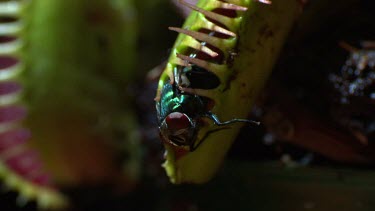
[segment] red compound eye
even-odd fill
[[[168,115],[165,120],[167,125],[168,129],[175,130],[177,130],[189,128],[191,127],[191,124],[189,119],[187,115],[179,112],[173,112]]]

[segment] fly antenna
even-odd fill
[[[233,119],[223,122],[221,122],[215,114],[209,112],[205,115],[211,119],[213,120],[216,125],[220,126],[224,126],[235,123],[240,123],[240,122],[244,123],[253,124],[259,126],[260,124],[260,122],[246,119],[236,119],[238,118]]]

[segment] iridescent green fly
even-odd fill
[[[166,149],[166,162],[163,164],[172,183],[188,182],[193,183],[202,183],[210,179],[216,171],[239,131],[240,127],[245,123],[257,124],[259,123],[246,119],[257,95],[260,91],[269,75],[286,36],[299,9],[297,0],[276,0],[271,3],[265,0],[199,0],[196,6],[182,1],[178,2],[193,10],[186,20],[182,28],[170,27],[169,29],[180,33],[176,41],[167,64],[160,78],[156,98],[156,105],[158,116],[160,134]]]
[[[259,125],[259,123],[250,120],[242,119],[233,119],[225,122],[221,122],[216,115],[209,110],[210,99],[194,94],[181,91],[181,87],[183,86],[187,88],[198,88],[190,84],[191,78],[197,78],[206,76],[209,79],[203,80],[203,86],[207,86],[210,87],[218,82],[215,77],[206,70],[195,65],[188,68],[184,67],[174,67],[174,76],[175,80],[171,83],[165,83],[162,89],[160,99],[156,104],[161,138],[171,144],[178,146],[188,146],[190,151],[194,151],[202,142],[195,144],[194,140],[195,140],[197,132],[203,124],[200,120],[202,118],[210,118],[217,126],[225,126],[232,123],[243,122],[255,124]],[[189,56],[194,59],[194,53]]]

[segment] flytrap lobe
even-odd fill
[[[0,177],[3,181],[4,185],[7,189],[15,191],[19,193],[17,201],[19,205],[23,205],[29,201],[36,200],[40,208],[53,208],[65,206],[66,202],[66,198],[56,190],[47,172],[43,167],[42,162],[36,150],[32,149],[27,145],[31,136],[31,131],[21,123],[27,118],[27,108],[22,99],[24,92],[24,87],[20,76],[25,70],[26,64],[22,49],[25,47],[25,36],[24,36],[26,25],[25,16],[25,12],[30,5],[25,1],[2,1],[0,4],[0,86]]]
[[[135,118],[124,93],[124,89],[133,78],[132,64],[134,54],[135,18],[122,15],[134,9],[131,0],[118,0],[116,4],[111,1],[103,0],[90,1],[78,0],[53,1],[49,0],[5,0],[0,3],[0,178],[8,189],[18,192],[20,204],[25,204],[29,201],[35,201],[40,209],[59,209],[68,204],[67,198],[58,191],[58,187],[71,188],[81,186],[121,184],[122,191],[130,191],[134,188],[139,176],[139,148],[138,135],[134,131],[137,126]],[[119,162],[120,153],[130,155]]]
[[[182,27],[170,27],[169,29],[179,33],[168,61],[159,81],[155,100],[159,124],[160,136],[165,146],[166,150],[164,167],[172,183],[203,183],[211,179],[219,167],[244,122],[256,125],[260,123],[246,119],[257,95],[261,90],[273,67],[285,39],[294,21],[298,16],[300,5],[296,0],[255,1],[246,0],[200,0],[195,6],[184,1],[178,2],[193,10]]]

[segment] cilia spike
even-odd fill
[[[213,37],[207,34],[200,32],[198,32],[181,28],[173,27],[169,27],[170,30],[178,32],[192,37],[203,42],[205,42],[212,45],[217,46],[220,44],[221,40],[221,39]]]
[[[245,11],[249,8],[241,6],[229,3],[221,2],[217,1],[215,5],[214,6],[218,8],[232,10]],[[212,13],[214,14],[212,15],[216,15],[215,13],[211,12],[208,11],[200,8],[183,0],[179,0],[179,3],[186,6],[191,9],[201,13],[207,16],[208,17],[210,17],[205,14]]]

